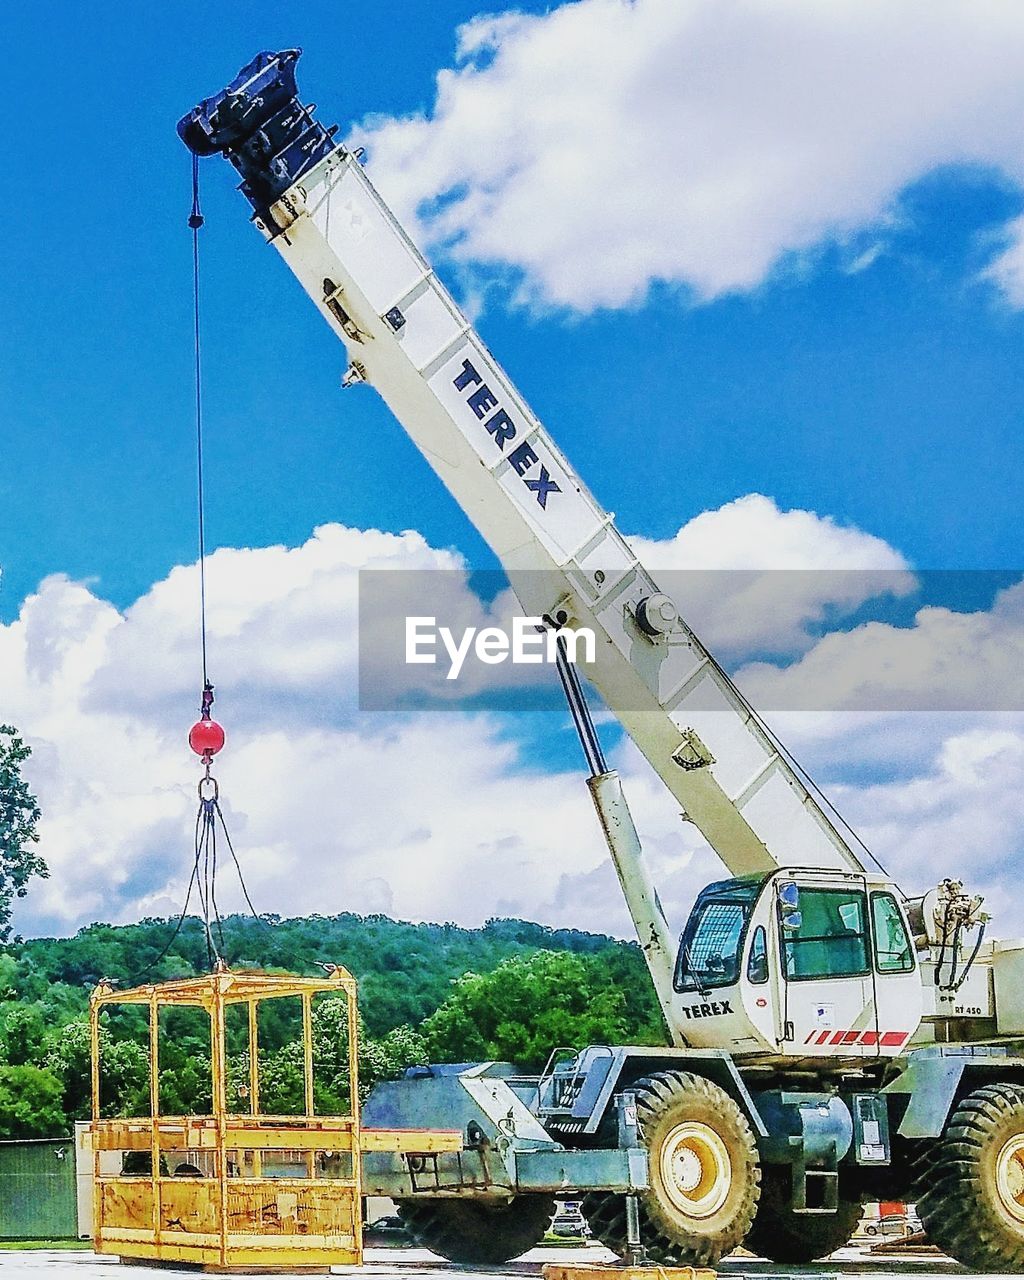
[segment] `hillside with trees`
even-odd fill
[[[359,979],[362,1028],[360,1070],[364,1088],[420,1062],[507,1059],[538,1070],[554,1047],[599,1042],[662,1043],[664,1034],[650,981],[639,948],[604,936],[507,919],[492,920],[478,930],[447,924],[418,924],[347,914],[286,919],[226,917],[217,947],[233,966],[315,974],[328,961],[348,967]],[[208,972],[207,940],[201,920],[189,917],[177,930],[175,920],[148,919],[133,925],[93,924],[70,938],[17,940],[0,948],[0,1138],[61,1136],[89,1110],[88,994],[102,978],[122,987]],[[145,1029],[135,1010],[112,1016],[104,1030],[105,1110],[112,1114],[146,1114],[148,1073]],[[168,1113],[202,1112],[208,1105],[208,1042],[202,1027],[184,1025],[170,1029],[161,1059],[161,1106]],[[261,1038],[261,1066],[269,1090],[265,1103],[286,1114],[301,1107],[301,1070],[293,1028],[282,1021]],[[314,1038],[322,1061],[337,1061],[341,1032],[336,1010],[324,1003],[315,1021]],[[337,1079],[324,1082],[321,1102],[325,1106],[344,1089]],[[244,1074],[243,1045],[235,1045],[234,1069]]]

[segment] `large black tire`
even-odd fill
[[[761,1195],[753,1225],[744,1243],[745,1248],[758,1255],[780,1263],[807,1263],[826,1257],[849,1242],[862,1216],[863,1206],[860,1201],[840,1198],[835,1214],[796,1214],[791,1207],[791,1176],[789,1168],[763,1168]]]
[[[1024,1270],[1024,1086],[1001,1082],[977,1089],[957,1105],[920,1178],[917,1194],[917,1209],[928,1239],[961,1264],[985,1272],[1018,1272]]]
[[[491,1266],[501,1264],[519,1256],[540,1243],[547,1231],[555,1210],[555,1198],[542,1194],[519,1195],[505,1204],[494,1204],[466,1198],[419,1197],[397,1201],[397,1212],[416,1243],[457,1264]]]
[[[760,1170],[754,1136],[746,1117],[728,1094],[710,1081],[690,1073],[662,1072],[634,1084],[640,1134],[649,1154],[650,1189],[638,1196],[641,1241],[652,1261],[663,1266],[712,1266],[742,1243],[748,1233],[756,1211],[760,1188]],[[593,1193],[586,1196],[581,1207],[593,1235],[622,1258],[627,1242],[625,1197],[619,1194]]]

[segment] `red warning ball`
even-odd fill
[[[189,732],[188,739],[191,749],[199,756],[214,755],[222,749],[225,743],[226,733],[220,724],[209,718],[203,718],[194,724]]]

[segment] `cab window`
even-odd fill
[[[754,932],[751,942],[747,963],[747,980],[754,985],[760,985],[766,983],[769,977],[766,932],[764,926],[759,925]]]
[[[684,943],[681,989],[734,983],[738,976],[738,961],[745,916],[744,904],[733,902],[709,902],[704,905],[697,918],[691,935]]]
[[[915,963],[912,945],[898,905],[893,895],[887,892],[872,893],[872,920],[876,968],[881,974],[908,973],[914,971]]]
[[[683,932],[676,968],[674,986],[677,991],[697,991],[735,984],[739,979],[748,921],[764,883],[764,877],[744,877],[711,885],[698,897]]]
[[[840,890],[802,887],[799,892],[799,911],[780,911],[780,925],[786,978],[793,980],[858,976],[869,972],[867,927],[866,920],[867,906],[865,893],[857,890]]]

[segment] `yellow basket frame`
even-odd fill
[[[362,1262],[361,1153],[358,1089],[358,1027],[356,981],[343,967],[333,967],[324,979],[222,968],[210,975],[117,991],[101,983],[90,1001],[92,1068],[93,1240],[96,1251],[131,1258],[204,1264],[208,1268],[259,1267],[282,1268],[358,1265]],[[160,1112],[160,1010],[167,1007],[202,1008],[210,1017],[212,1108],[209,1116],[163,1116]],[[147,1007],[149,1024],[150,1116],[111,1120],[101,1118],[101,1012],[115,1004]],[[263,1000],[299,997],[302,1013],[304,1115],[274,1116],[261,1114],[258,1006]],[[346,1115],[315,1116],[312,1006],[315,995],[344,993],[347,1007],[350,1108]],[[248,1112],[228,1110],[225,1010],[237,1004],[247,1005],[249,1062]],[[173,1150],[211,1153],[214,1177],[162,1177],[161,1156]],[[306,1178],[263,1177],[263,1153],[275,1150],[305,1152]],[[102,1151],[150,1151],[149,1175],[101,1172]],[[317,1153],[347,1155],[350,1177],[329,1179],[317,1177]],[[228,1153],[244,1153],[251,1162],[254,1176],[242,1178],[230,1174]]]

